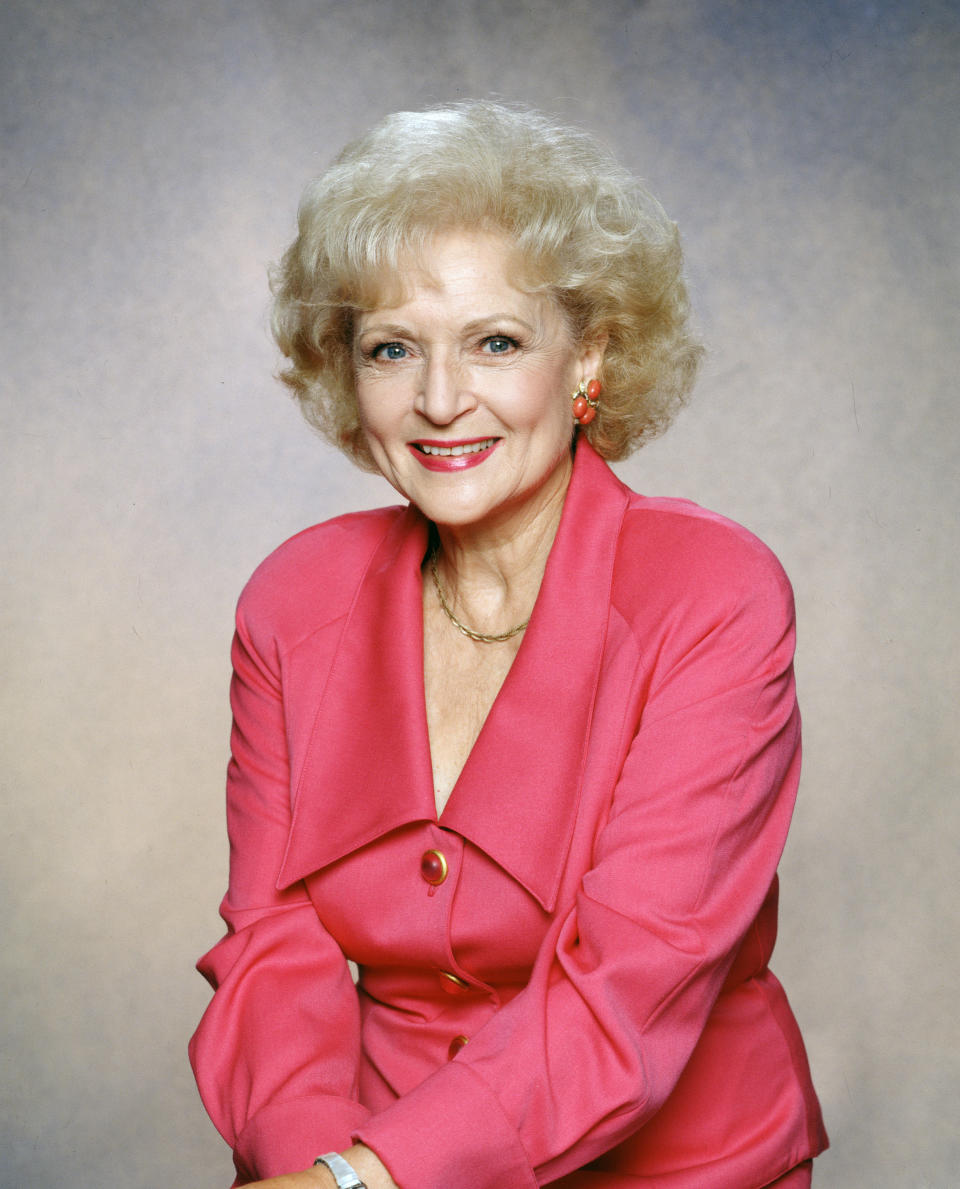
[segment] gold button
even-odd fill
[[[436,886],[442,884],[448,876],[448,865],[444,854],[438,850],[432,849],[425,852],[421,858],[420,865],[421,876],[427,883]]]
[[[470,985],[467,981],[450,972],[441,970],[439,973],[443,981],[441,985],[449,994],[458,994],[464,990],[469,989]]]
[[[448,1055],[450,1059],[454,1058],[460,1051],[463,1047],[469,1043],[469,1038],[463,1035],[457,1035],[450,1043],[448,1050]]]

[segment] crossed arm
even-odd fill
[[[355,1145],[341,1154],[355,1170],[368,1189],[398,1189],[396,1183],[378,1157],[368,1148],[363,1145]],[[250,1183],[246,1189],[336,1189],[335,1179],[328,1168],[321,1164],[299,1172]]]

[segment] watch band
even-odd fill
[[[335,1177],[338,1189],[366,1189],[365,1185],[351,1165],[338,1153],[332,1152],[320,1156],[314,1161],[314,1165],[325,1164]]]

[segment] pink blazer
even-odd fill
[[[508,677],[442,815],[435,813],[422,681],[421,567],[429,527],[416,509],[393,508],[343,517],[301,532],[262,563],[240,599],[234,648],[232,757],[228,777],[230,885],[221,909],[229,932],[199,963],[216,992],[190,1045],[205,1106],[236,1155],[237,1183],[308,1166],[319,1153],[360,1140],[376,1150],[403,1189],[526,1189],[554,1181],[568,1189],[746,1189],[762,1186],[827,1145],[800,1035],[782,988],[767,966],[776,933],[777,867],[790,820],[799,770],[799,722],[792,675],[793,615],[790,585],[772,554],[745,530],[690,503],[634,495],[582,441],[561,522],[532,619]],[[346,959],[360,966],[355,988]]]

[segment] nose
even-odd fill
[[[475,406],[476,401],[467,383],[468,370],[461,367],[455,356],[446,352],[435,352],[426,359],[420,378],[420,384],[415,407],[426,419],[437,425],[448,425]]]

